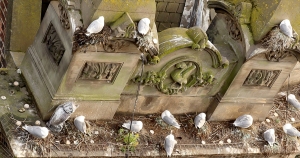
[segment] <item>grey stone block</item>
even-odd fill
[[[184,3],[180,4],[179,5],[177,11],[177,13],[183,13],[183,12],[185,5]]]
[[[170,13],[169,18],[169,20],[167,21],[175,23],[179,23],[181,19],[181,14],[177,13]]]
[[[156,7],[156,11],[165,11],[167,4],[166,2],[158,2]]]
[[[159,12],[158,16],[157,14],[157,18],[156,21],[160,22],[164,22],[168,20],[169,16],[169,13],[162,12]]]
[[[177,11],[179,4],[177,3],[168,3],[167,8],[166,6],[166,11],[172,13]]]

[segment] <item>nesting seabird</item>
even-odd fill
[[[195,117],[194,122],[196,128],[201,128],[204,124],[206,120],[206,114],[205,113],[201,113],[199,114]]]
[[[131,131],[134,132],[138,132],[143,128],[143,124],[142,121],[132,121],[132,125],[130,120],[129,122],[123,123],[122,127],[123,127],[130,130],[130,123],[131,125]]]
[[[251,126],[253,122],[253,119],[251,115],[243,115],[239,117],[234,121],[233,125],[234,123],[234,127],[235,126],[243,128],[247,128]]]
[[[46,138],[48,136],[49,132],[48,128],[39,126],[30,126],[26,125],[22,127],[24,129],[34,136],[34,137],[41,138]]]
[[[298,110],[300,110],[300,104],[298,100],[296,98],[294,94],[289,94],[287,100],[290,104]]]
[[[55,132],[60,132],[62,128],[63,124],[71,115],[78,107],[77,105],[76,105],[72,102],[66,102],[66,103],[59,105],[55,110],[50,119],[46,124],[50,129],[51,130]]]
[[[76,128],[80,131],[85,134],[86,133],[86,129],[85,116],[79,116],[74,119],[74,124]]]
[[[287,19],[286,19],[282,21],[279,26],[281,32],[287,36],[291,38],[292,36],[293,38],[293,31],[290,21]]]
[[[287,134],[294,137],[295,136],[299,137],[300,136],[300,132],[294,127],[290,124],[288,123],[283,126],[283,131]]]
[[[171,134],[167,136],[166,137],[164,142],[164,146],[167,154],[167,157],[171,157],[171,155],[175,146],[177,143],[177,141],[175,139],[173,133],[172,135],[172,131],[171,130]]]
[[[86,35],[89,36],[94,33],[99,33],[101,30],[102,32],[102,30],[104,26],[104,18],[105,17],[101,16],[99,18],[95,20],[88,26]]]
[[[165,110],[161,115],[162,118],[164,122],[168,124],[169,125],[173,126],[179,129],[180,129],[180,126],[177,122],[177,121],[171,113],[167,110]]]
[[[275,130],[273,129],[269,129],[267,130],[263,133],[263,135],[264,139],[268,142],[270,146],[274,146],[273,145],[275,142]]]
[[[138,32],[143,35],[147,34],[150,28],[150,19],[148,18],[144,18],[140,20],[138,24]]]

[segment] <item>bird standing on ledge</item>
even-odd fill
[[[101,16],[99,18],[95,20],[88,26],[86,35],[89,36],[94,33],[99,33],[101,30],[102,32],[102,30],[104,26],[104,18],[105,17]]]

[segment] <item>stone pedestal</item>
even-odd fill
[[[126,42],[126,46],[122,45],[122,49],[108,52],[104,50],[102,45],[98,43],[96,46],[91,45],[72,53],[72,48],[73,36],[75,28],[81,24],[81,17],[78,10],[71,9],[67,12],[63,12],[58,2],[54,1],[50,4],[33,43],[28,49],[21,65],[21,70],[34,97],[43,120],[49,119],[56,107],[66,101],[73,101],[80,106],[72,116],[85,115],[86,119],[112,119],[120,103],[120,96],[125,86],[135,69],[140,57],[140,52],[135,44],[131,42]],[[70,22],[68,25],[61,22]],[[110,43],[113,48],[114,43]],[[61,19],[66,17],[69,19]]]
[[[279,62],[273,62],[269,61],[265,58],[265,54],[261,54],[252,58],[245,63],[241,68],[223,97],[221,99],[217,97],[215,104],[216,105],[214,111],[208,115],[210,121],[220,121],[233,120],[240,116],[244,114],[249,114],[253,116],[254,120],[264,120],[266,116],[267,116],[273,105],[274,98],[277,94],[285,81],[297,63],[297,59],[293,56],[286,57]]]

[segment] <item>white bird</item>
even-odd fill
[[[131,130],[133,132],[138,132],[143,128],[143,124],[142,121],[132,121]],[[129,122],[123,123],[122,127],[123,127],[130,130],[130,126],[131,122],[130,120]]]
[[[99,18],[95,20],[88,26],[86,35],[89,36],[94,33],[99,33],[101,30],[102,32],[102,30],[104,26],[104,18],[105,17],[101,16]]]
[[[288,123],[283,126],[283,131],[287,134],[291,136],[295,136],[299,137],[300,136],[300,132],[294,127],[290,124]]]
[[[263,135],[264,139],[268,142],[270,146],[274,146],[273,145],[275,142],[275,130],[273,129],[269,129],[267,130],[263,133]]]
[[[72,102],[66,102],[66,103],[59,105],[55,110],[50,119],[46,124],[50,129],[51,130],[55,132],[60,132],[62,129],[63,124],[71,115],[78,107],[78,105],[76,105]]]
[[[281,32],[287,36],[291,38],[292,36],[293,38],[293,31],[290,21],[287,19],[286,19],[282,21],[279,26]]]
[[[173,133],[172,135],[172,131],[171,130],[171,134],[167,136],[166,137],[164,142],[164,146],[167,154],[167,157],[171,157],[171,155],[175,146],[177,143],[177,141],[175,139]]]
[[[199,114],[195,117],[194,122],[196,128],[201,128],[204,124],[206,120],[206,114],[205,113],[201,113]]]
[[[180,126],[177,122],[177,121],[171,113],[167,110],[165,110],[161,115],[162,118],[164,122],[168,124],[169,125],[173,126],[179,129],[180,129]]]
[[[26,125],[22,127],[24,129],[34,136],[34,137],[41,138],[46,138],[48,136],[49,132],[48,128],[39,126],[28,126]]]
[[[287,100],[290,104],[298,110],[300,110],[300,104],[298,100],[296,98],[294,94],[289,94]]]
[[[253,119],[251,115],[243,115],[239,117],[234,121],[233,125],[234,123],[234,127],[235,126],[243,128],[247,128],[251,126],[253,122]]]
[[[74,119],[74,124],[76,128],[80,131],[85,134],[86,133],[86,129],[85,116],[79,116]]]
[[[143,35],[147,34],[150,28],[150,19],[146,18],[144,18],[140,20],[138,24],[138,32]]]

